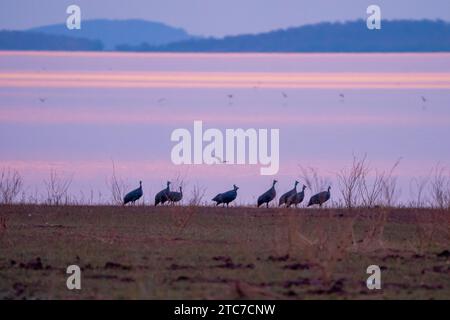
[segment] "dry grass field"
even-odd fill
[[[433,209],[277,209],[194,207],[148,207],[4,205],[0,207],[0,298],[5,299],[269,299],[450,299],[450,211]],[[70,291],[66,287],[66,267],[73,264],[80,265],[82,272],[82,289]],[[365,283],[367,266],[379,265],[382,271],[382,290],[368,290]]]

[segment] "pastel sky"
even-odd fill
[[[24,29],[44,25],[64,22],[67,16],[65,12],[68,5],[75,4],[81,6],[83,19],[105,18],[110,19],[127,19],[136,18],[163,22],[170,25],[183,28],[192,34],[206,36],[220,36],[245,33],[254,33],[324,21],[342,21],[366,18],[366,8],[373,3],[380,6],[382,10],[382,17],[388,19],[440,19],[450,21],[450,1],[446,0],[341,0],[207,0],[129,0],[125,2],[121,0],[38,0],[1,0],[0,5],[0,29]]]
[[[179,127],[192,130],[193,120],[202,120],[205,128],[268,128],[280,128],[280,170],[277,175],[280,191],[289,189],[295,179],[299,179],[300,167],[314,166],[336,187],[335,175],[338,170],[350,164],[353,155],[367,155],[372,165],[382,170],[389,168],[397,159],[403,158],[397,174],[402,178],[403,196],[408,197],[410,179],[426,174],[438,162],[449,166],[450,151],[443,142],[450,134],[450,54],[159,54],[125,53],[0,52],[0,167],[18,168],[24,175],[30,192],[35,188],[42,191],[42,183],[52,169],[74,177],[73,193],[94,189],[109,197],[106,182],[112,171],[112,161],[116,163],[117,174],[126,180],[130,188],[143,179],[147,202],[169,180],[181,175],[188,182],[187,193],[196,182],[208,188],[207,199],[212,198],[217,192],[229,190],[234,182],[241,187],[239,201],[247,203],[252,201],[269,186],[273,177],[259,175],[259,165],[175,166],[169,157],[174,144],[170,139],[171,132]]]

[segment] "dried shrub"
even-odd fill
[[[318,169],[313,167],[304,167],[300,166],[300,178],[302,179],[302,183],[303,183],[308,187],[311,192],[315,193],[320,192],[326,189],[331,183],[329,179],[325,177],[319,175]]]
[[[309,263],[304,267],[317,269],[318,273],[318,277],[326,283],[332,280],[336,268],[340,261],[344,260],[355,247],[354,228],[356,218],[352,217],[345,219],[340,219],[330,216],[328,223],[324,223],[320,219],[299,215],[288,215],[288,239],[289,249],[288,251],[291,256],[298,254]]]
[[[47,198],[47,204],[52,205],[66,205],[70,203],[70,197],[68,191],[73,179],[73,175],[68,176],[64,176],[58,173],[52,169],[48,180],[43,180],[46,188]]]
[[[417,208],[422,208],[426,206],[429,202],[429,200],[427,196],[426,191],[430,181],[430,177],[416,177],[410,180],[410,197],[411,195],[410,207]]]
[[[383,206],[390,207],[395,206],[396,203],[400,195],[400,191],[397,185],[397,177],[393,175],[395,171],[399,165],[401,158],[394,163],[394,164],[389,171],[382,174],[381,187],[381,203]]]
[[[198,206],[202,204],[206,193],[206,187],[204,187],[198,184],[195,184],[192,189],[188,203],[189,206]]]
[[[351,167],[347,169],[341,169],[337,174],[337,178],[339,186],[339,190],[343,199],[345,207],[349,209],[356,207],[361,204],[361,198],[362,187],[368,185],[362,181],[366,176],[369,171],[369,169],[366,163],[366,156],[359,160],[356,156],[353,156],[353,161]]]
[[[116,170],[114,160],[112,163],[112,174],[110,178],[108,179],[107,183],[111,193],[111,199],[113,204],[119,205],[123,203],[123,200],[126,193],[128,189],[128,186],[124,180],[116,176]]]
[[[388,209],[382,209],[371,212],[370,219],[370,224],[363,232],[361,238],[357,242],[357,250],[361,252],[364,251],[369,251],[376,250],[380,248],[384,248],[384,231],[387,221],[389,214]]]
[[[430,195],[433,207],[441,208],[442,209],[450,207],[450,178],[447,174],[445,167],[438,164],[432,169],[432,177],[430,183]]]
[[[16,199],[18,195],[22,192],[23,186],[23,181],[22,177],[18,171],[13,169],[7,168],[2,170],[0,174],[0,203],[5,204],[12,204]]]

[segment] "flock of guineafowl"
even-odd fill
[[[303,201],[305,196],[305,190],[307,187],[303,185],[302,190],[297,193],[297,186],[299,182],[295,180],[294,188],[282,195],[279,199],[279,206],[285,205],[287,207],[294,205],[295,207]],[[167,182],[167,187],[156,194],[155,199],[155,206],[166,203],[175,203],[181,201],[183,197],[182,187],[179,187],[179,192],[170,190],[170,181]],[[212,201],[216,202],[216,206],[222,204],[228,207],[230,203],[236,199],[238,187],[233,184],[233,189],[216,195],[212,200]],[[264,204],[268,207],[270,202],[275,199],[276,195],[275,186],[278,180],[273,180],[272,187],[257,198],[257,208]],[[329,200],[331,196],[330,192],[331,186],[325,191],[319,192],[311,197],[307,206],[317,205],[322,206],[322,204]],[[142,181],[140,181],[140,187],[128,193],[124,198],[123,204],[131,203],[133,204],[142,197],[143,193],[142,186]]]

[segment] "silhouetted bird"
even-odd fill
[[[235,200],[237,196],[237,190],[240,188],[235,185],[233,185],[233,189],[223,193],[220,193],[211,200],[216,202],[216,206],[222,203],[227,205],[228,208],[229,204],[229,203]]]
[[[331,195],[330,192],[331,187],[329,185],[328,190],[329,191],[323,191],[317,194],[313,195],[310,199],[309,204],[308,202],[308,207],[314,205],[318,204],[321,207],[323,203],[324,203],[329,200]]]
[[[220,193],[218,194],[211,200],[216,202],[216,206],[217,206],[222,203],[222,194]]]
[[[259,207],[263,204],[266,203],[266,207],[268,208],[269,202],[273,200],[275,197],[276,196],[275,185],[277,182],[277,180],[273,180],[273,182],[272,187],[260,196],[258,198],[257,203],[257,207]]]
[[[423,96],[421,96],[422,101],[425,102],[428,100]]]
[[[46,98],[39,98],[40,102],[43,103],[46,101]]]
[[[175,191],[169,192],[169,196],[168,197],[169,199],[173,204],[182,200],[183,197],[182,188],[180,185],[179,190],[181,191],[177,192]]]
[[[228,100],[228,104],[229,106],[233,105],[233,95],[232,94],[228,94],[227,96],[229,101]]]
[[[281,92],[284,98],[287,98],[288,96],[285,92]]]
[[[142,181],[140,181],[139,184],[140,184],[139,188],[136,189],[126,194],[123,200],[123,205],[125,205],[130,202],[133,204],[139,199],[141,198],[143,194],[142,187]]]
[[[299,182],[297,181],[295,181],[294,186],[294,188],[282,195],[279,200],[279,206],[286,204],[287,201],[289,197],[296,194],[297,192],[296,188]]]
[[[342,93],[339,94],[339,95],[342,99],[345,98],[344,94]]]
[[[156,207],[159,203],[163,204],[169,200],[170,186],[171,181],[167,181],[167,187],[156,194],[155,199],[155,205]]]
[[[304,184],[302,189],[303,190],[299,192],[290,196],[287,201],[286,204],[287,207],[290,207],[291,205],[295,205],[296,208],[298,204],[299,204],[304,200],[305,192],[304,192],[307,187]]]

